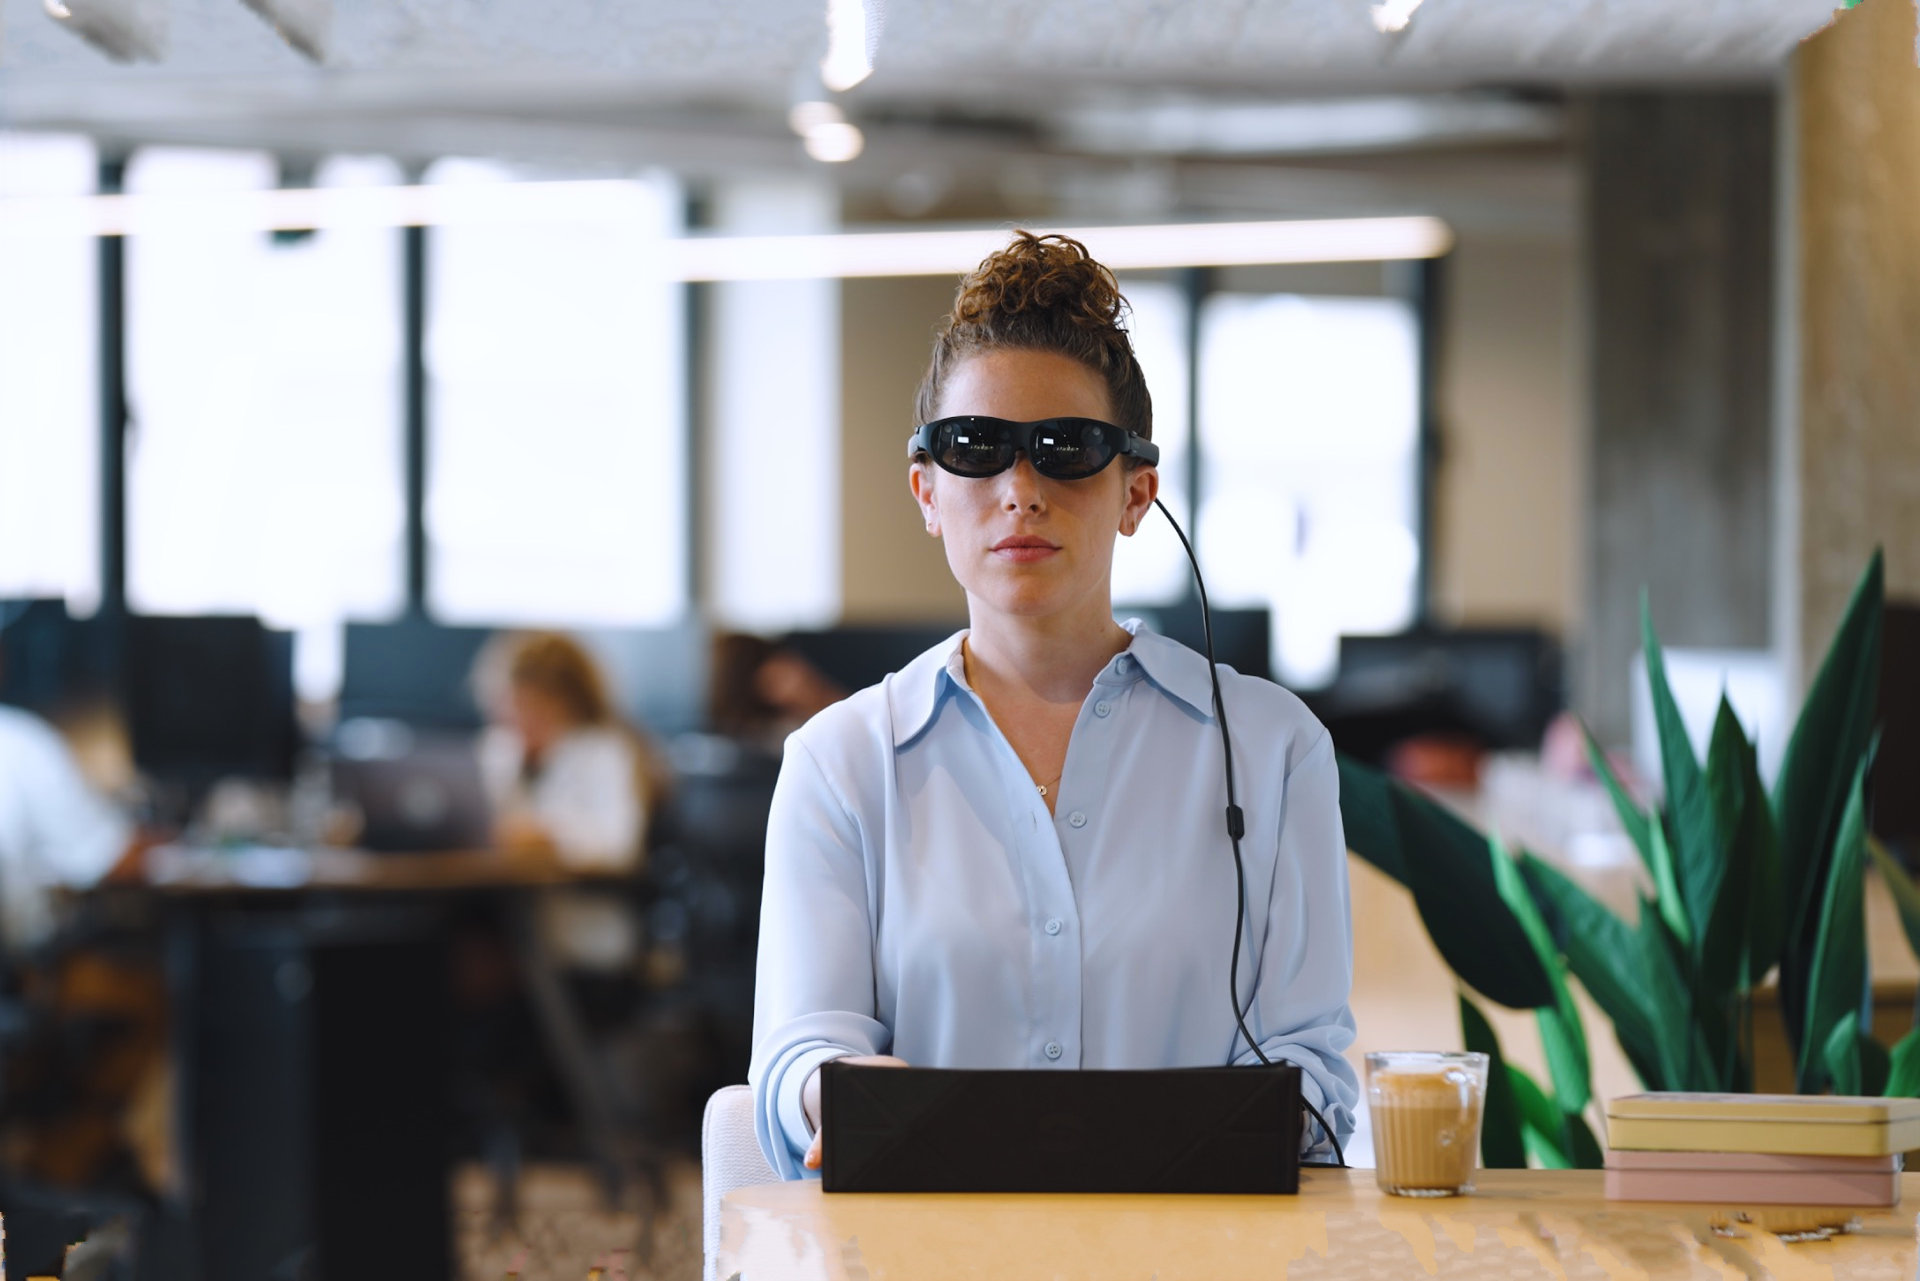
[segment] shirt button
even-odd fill
[[[1125,674],[1131,671],[1133,662],[1132,657],[1125,655],[1121,655],[1117,660],[1115,666],[1117,672]]]
[[[1050,936],[1056,936],[1062,931],[1062,923],[1060,919],[1056,917],[1047,920],[1044,927],[1046,933]]]
[[[1108,716],[1112,709],[1110,703],[1105,701],[1101,701],[1095,704],[1094,712],[1096,716],[1103,718]]]
[[[1071,826],[1077,829],[1085,826],[1088,820],[1086,814],[1080,811],[1073,811],[1069,817],[1069,822]]]
[[[1063,1054],[1063,1048],[1058,1042],[1050,1041],[1044,1046],[1044,1052],[1047,1058],[1051,1060],[1058,1060]]]

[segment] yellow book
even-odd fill
[[[1624,1150],[1732,1152],[1820,1155],[1879,1156],[1920,1148],[1920,1100],[1841,1096],[1752,1095],[1693,1093],[1653,1093],[1618,1097],[1607,1105],[1608,1145]]]

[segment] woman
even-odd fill
[[[551,856],[572,868],[613,872],[633,869],[641,858],[646,827],[664,792],[666,772],[649,743],[624,722],[613,705],[597,665],[579,642],[555,632],[505,636],[492,643],[476,665],[476,682],[492,722],[479,744],[482,770],[495,813],[495,844],[505,850]]]
[[[948,1067],[1143,1068],[1257,1062],[1236,1028],[1227,978],[1237,901],[1234,859],[1224,830],[1225,780],[1205,658],[1111,614],[1113,540],[1140,528],[1157,492],[1150,399],[1121,320],[1126,306],[1111,275],[1072,240],[1021,233],[964,279],[920,389],[909,488],[968,600],[970,628],[886,680],[819,714],[789,739],[769,825],[752,1071],[762,1149],[786,1178],[819,1167],[818,1068],[837,1056]],[[1292,695],[1269,682],[1222,671],[1245,821],[1247,936],[1237,980],[1249,1030],[1267,1057],[1300,1065],[1303,1093],[1344,1137],[1358,1086],[1340,1052],[1350,1043],[1351,933],[1334,759],[1327,733]]]

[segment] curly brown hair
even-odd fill
[[[1101,377],[1106,386],[1116,425],[1151,439],[1152,401],[1124,324],[1131,310],[1112,272],[1093,258],[1083,244],[1069,237],[1016,230],[1011,244],[989,256],[961,281],[952,310],[936,336],[930,363],[915,398],[918,422],[932,421],[951,372],[971,356],[993,350],[1018,349],[1050,352],[1074,359]]]

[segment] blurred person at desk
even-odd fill
[[[494,841],[505,852],[548,856],[575,870],[617,873],[635,869],[642,858],[647,825],[666,793],[668,773],[650,739],[622,719],[610,698],[604,676],[583,646],[565,635],[545,632],[498,637],[475,663],[476,686],[490,722],[478,745],[482,771],[495,814]]]
[[[0,1004],[5,1010],[4,1078],[9,1168],[61,1184],[79,1186],[110,1166],[120,1151],[132,1149],[150,1188],[170,1186],[171,1136],[161,1118],[170,1089],[165,1067],[165,1005],[160,979],[149,967],[61,939],[69,893],[139,876],[149,840],[87,778],[75,751],[51,724],[22,709],[0,704],[0,952]],[[78,1021],[89,1027],[80,1054],[62,1031]]]
[[[541,632],[500,636],[476,659],[474,677],[479,698],[491,721],[477,745],[482,773],[494,811],[494,843],[505,854],[553,861],[578,874],[615,876],[636,872],[643,863],[648,825],[666,798],[670,777],[664,759],[646,734],[620,717],[598,665],[582,645],[564,634]],[[612,969],[631,961],[638,944],[633,918],[625,903],[604,895],[567,893],[548,895],[542,911],[542,933],[568,963],[579,968]]]
[[[819,712],[846,697],[848,693],[785,643],[748,633],[723,632],[716,635],[712,644],[707,719],[713,731],[738,743],[778,753],[786,737]]]
[[[1137,1069],[1295,1062],[1303,1097],[1339,1136],[1350,1135],[1358,1081],[1342,1053],[1354,1040],[1347,864],[1330,735],[1295,696],[1266,680],[1220,671],[1221,702],[1230,709],[1245,840],[1231,845],[1223,823],[1229,800],[1210,669],[1203,655],[1112,614],[1112,563],[1117,536],[1131,536],[1150,516],[1158,485],[1150,398],[1125,325],[1126,304],[1111,273],[1073,239],[1022,233],[964,278],[921,385],[909,448],[908,486],[968,602],[970,626],[879,683],[820,713],[789,738],[768,827],[752,1068],[758,1137],[769,1164],[788,1179],[820,1167],[819,1068],[832,1059],[955,1068]],[[1332,1155],[1328,1134],[1308,1121],[1303,1146]]]
[[[19,955],[49,941],[58,922],[56,903],[58,891],[86,889],[106,879],[132,875],[144,848],[130,824],[89,785],[67,744],[50,724],[16,707],[0,706],[0,937],[8,951]]]

